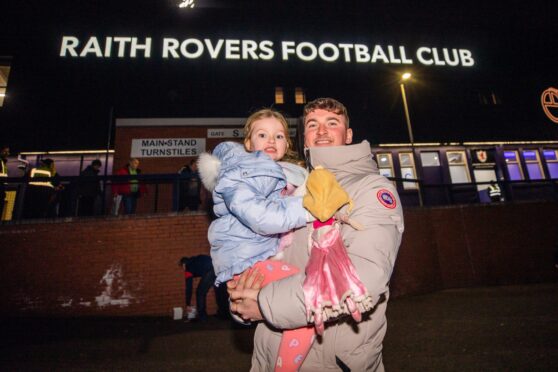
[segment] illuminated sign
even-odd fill
[[[244,138],[244,130],[240,128],[235,129],[225,128],[211,128],[207,130],[207,138]],[[293,138],[296,134],[296,128],[289,128],[289,136]]]
[[[358,43],[336,43],[326,42],[319,44],[309,42],[281,41],[277,43],[271,40],[209,39],[186,38],[182,40],[168,37],[163,39],[155,49],[152,37],[143,38],[120,36],[111,36],[100,38],[93,36],[83,40],[73,36],[63,36],[60,47],[59,56],[66,58],[91,57],[98,58],[151,58],[156,49],[159,56],[167,60],[185,59],[194,60],[201,58],[247,61],[262,61],[279,60],[285,62],[296,60],[306,62],[320,61],[328,63],[389,64],[412,65],[416,63],[428,66],[472,67],[475,63],[472,53],[469,49],[422,46],[412,51],[401,45],[370,45]]]
[[[153,139],[147,138],[142,139],[133,139],[131,147],[131,157],[143,158],[148,157],[183,157],[196,156],[205,151],[206,145],[204,138],[157,138]]]
[[[243,138],[244,136],[244,131],[245,130],[241,129],[217,128],[207,129],[207,138]]]
[[[551,87],[543,92],[541,96],[541,104],[544,112],[547,117],[554,123],[558,123],[558,89]]]

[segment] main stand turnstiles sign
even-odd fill
[[[150,58],[157,55],[165,60],[175,60],[179,59],[192,60],[203,58],[209,58],[215,60],[248,61],[269,61],[278,60],[282,62],[297,60],[307,62],[321,61],[327,63],[372,63],[408,65],[419,64],[429,66],[472,67],[476,64],[470,49],[441,47],[424,45],[414,48],[410,48],[404,45],[389,45],[354,43],[337,43],[329,42],[317,43],[306,41],[277,41],[266,40],[190,38],[180,39],[167,37],[160,40],[157,45],[152,37],[114,36],[81,38],[71,35],[63,35],[60,43],[59,56],[63,58],[97,58],[101,59],[116,58]]]
[[[197,156],[206,150],[206,138],[144,138],[142,139],[133,139],[131,146],[131,157],[143,158],[150,157],[186,157]]]

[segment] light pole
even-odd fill
[[[414,140],[411,123],[408,107],[406,96],[405,87],[404,83],[405,81],[410,79],[412,75],[408,72],[407,72],[403,74],[402,73],[400,87],[403,101],[404,109],[409,137],[412,146],[413,144],[414,146]]]
[[[400,85],[404,109],[409,137],[411,145],[413,148],[413,157],[414,155],[414,139],[410,117],[406,95],[404,82],[408,80],[412,77],[412,73],[406,72],[401,75]],[[423,207],[423,201],[420,181],[419,180],[418,190],[419,206]]]

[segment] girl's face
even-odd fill
[[[287,138],[283,126],[280,121],[275,118],[271,117],[257,120],[251,125],[253,129],[247,146],[250,151],[262,151],[269,155],[273,160],[278,161],[282,159],[287,150]]]

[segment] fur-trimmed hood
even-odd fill
[[[221,165],[221,161],[215,156],[209,153],[205,152],[200,155],[197,163],[200,176],[202,182],[205,188],[211,192],[215,189]]]

